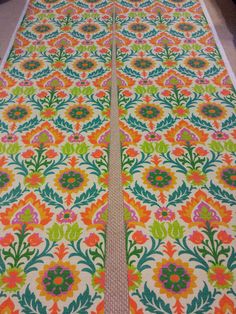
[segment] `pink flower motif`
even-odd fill
[[[60,223],[70,223],[74,222],[77,218],[77,215],[71,210],[67,209],[67,210],[60,211],[62,212],[57,215],[57,221]]]
[[[215,132],[212,136],[213,139],[218,140],[227,140],[229,137],[230,136],[226,133],[218,131],[219,132]]]
[[[68,141],[72,143],[81,142],[84,140],[84,136],[78,133],[76,133],[74,134],[70,136],[69,135]]]
[[[202,78],[198,78],[197,80],[196,78],[196,83],[202,85],[204,85],[209,84],[209,80]]]
[[[145,138],[148,142],[149,141],[153,142],[154,141],[159,141],[161,138],[162,137],[158,134],[154,132],[151,132],[147,134],[146,133]]]
[[[28,80],[27,80],[20,82],[20,84],[18,85],[23,86],[32,86],[33,84],[34,83]]]
[[[8,134],[6,135],[5,135],[1,138],[2,142],[7,143],[13,143],[17,141],[18,139],[18,137],[16,135],[12,134]]]
[[[175,218],[175,213],[173,211],[166,207],[162,207],[160,208],[155,212],[155,216],[157,220],[162,222],[163,221],[173,221]]]
[[[144,86],[144,85],[148,86],[146,85],[152,85],[153,82],[151,81],[153,80],[143,79],[139,81],[139,84]]]
[[[89,84],[90,83],[86,80],[80,80],[82,81],[78,81],[76,84],[76,86],[80,87],[83,86],[88,86]]]

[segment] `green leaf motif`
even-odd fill
[[[191,193],[191,191],[192,189],[188,187],[187,186],[185,182],[183,182],[183,184],[176,189],[169,197],[168,202],[168,206],[172,205],[174,206],[183,202],[188,199],[188,198]]]
[[[210,292],[206,284],[204,284],[204,288],[197,293],[199,294],[195,297],[193,299],[191,303],[187,305],[187,310],[186,314],[203,314],[212,309],[211,306],[215,300],[215,299],[212,294],[212,292]]]
[[[196,126],[200,128],[205,129],[209,131],[209,130],[213,130],[214,132],[214,129],[211,124],[211,123],[205,121],[194,115],[192,115],[190,119],[190,122],[194,124]]]
[[[147,283],[145,283],[144,290],[142,294],[140,296],[140,300],[145,307],[145,309],[148,313],[159,314],[172,314],[172,312],[169,304],[166,304],[159,296],[157,299],[157,294],[153,291],[148,288]]]
[[[86,132],[93,131],[97,129],[102,125],[104,120],[101,120],[100,116],[98,116],[98,117],[94,119],[90,122],[87,122],[89,123],[83,125],[81,132],[82,134],[82,132]]]
[[[61,196],[51,188],[47,184],[44,189],[40,191],[40,194],[44,201],[50,205],[55,207],[56,208],[64,208],[63,205],[63,200],[62,196]]]
[[[89,204],[95,200],[99,195],[102,190],[103,189],[100,189],[98,190],[95,184],[85,192],[80,194],[80,196],[77,196],[75,200],[74,204],[72,208],[84,206]]]
[[[148,129],[145,123],[141,122],[132,116],[130,114],[127,120],[126,120],[129,125],[134,128],[140,131],[147,132],[148,130]]]
[[[222,130],[228,130],[232,129],[236,127],[236,115],[234,114],[233,113],[230,117],[222,122]]]
[[[47,307],[42,305],[41,301],[37,299],[34,293],[30,291],[29,286],[27,286],[27,287],[24,294],[21,295],[23,296],[18,295],[20,306],[21,304],[22,309],[22,313],[29,314],[47,314]]]
[[[231,194],[226,191],[222,189],[219,186],[215,185],[211,180],[210,187],[208,189],[209,193],[213,195],[215,198],[223,203],[226,203],[232,206],[236,205],[236,199],[233,194]]]
[[[90,309],[94,302],[94,297],[93,299],[91,295],[88,286],[87,286],[85,291],[77,297],[77,299],[71,302],[69,306],[64,308],[62,314],[86,314],[90,313],[87,311]]]
[[[33,128],[37,126],[39,123],[38,117],[36,117],[26,122],[18,127],[17,132],[18,132],[22,133],[28,131]]]
[[[155,195],[146,190],[136,182],[134,188],[132,190],[133,194],[135,194],[136,198],[146,204],[150,204],[152,206],[156,206],[157,204],[158,203]]]
[[[157,124],[155,132],[156,131],[161,131],[169,128],[173,126],[176,120],[175,118],[174,118],[170,115],[169,115],[159,123]]]
[[[21,188],[20,184],[15,188],[13,188],[10,192],[3,195],[0,199],[0,208],[6,206],[10,205],[12,203],[16,202],[23,194],[23,190],[21,190]]]
[[[55,125],[60,129],[68,133],[73,133],[73,128],[72,124],[71,124],[59,116],[56,120],[54,120]]]

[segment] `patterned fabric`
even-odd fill
[[[235,241],[235,205],[236,175],[235,112],[236,94],[199,2],[195,0],[148,1],[144,0],[120,0],[117,6],[117,74],[119,78],[119,100],[125,216],[127,231],[127,258],[131,313],[163,313],[167,314],[196,313],[236,313],[236,295],[235,274],[236,264]]]
[[[202,9],[198,0],[125,0],[115,1],[116,13],[117,72],[119,89],[120,130],[122,147],[122,170],[124,193],[130,313],[189,314],[236,313],[236,271],[235,237],[236,174],[235,113],[236,94]],[[81,313],[100,314],[104,312],[106,222],[108,213],[108,176],[110,116],[112,18],[113,3],[106,0],[32,0],[18,34],[4,70],[0,77],[0,313],[13,313],[68,314]]]
[[[92,0],[77,1],[53,0],[32,0],[18,34],[4,70],[0,77],[0,230],[0,313],[38,313],[42,314],[71,313],[103,313],[104,299],[105,230],[107,214],[108,191],[107,187],[108,173],[110,89],[111,71],[111,5],[108,1]]]

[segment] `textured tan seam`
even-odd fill
[[[109,164],[109,186],[108,215],[106,251],[105,293],[105,314],[129,314],[128,288],[126,256],[125,231],[124,218],[124,205],[122,187],[121,164],[121,151],[120,138],[119,123],[117,78],[116,71],[116,34],[115,11],[115,2],[113,2],[112,50],[112,77],[111,100],[111,105],[110,126],[111,130]]]

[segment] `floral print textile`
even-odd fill
[[[107,181],[108,173],[110,92],[111,68],[111,27],[112,23],[111,4],[107,1],[32,0],[16,37],[15,42],[4,69],[0,76],[0,243],[0,313],[38,313],[42,314],[71,313],[104,313],[104,284],[105,246],[108,197]]]
[[[236,94],[200,3],[198,0],[165,0],[161,1],[139,0],[121,0],[116,3],[117,47],[117,73],[119,86],[120,129],[121,135],[123,183],[125,206],[127,263],[131,313],[191,314],[196,313],[236,313],[236,300],[235,205],[236,172],[235,163],[236,158],[235,131],[236,123],[235,112]]]

